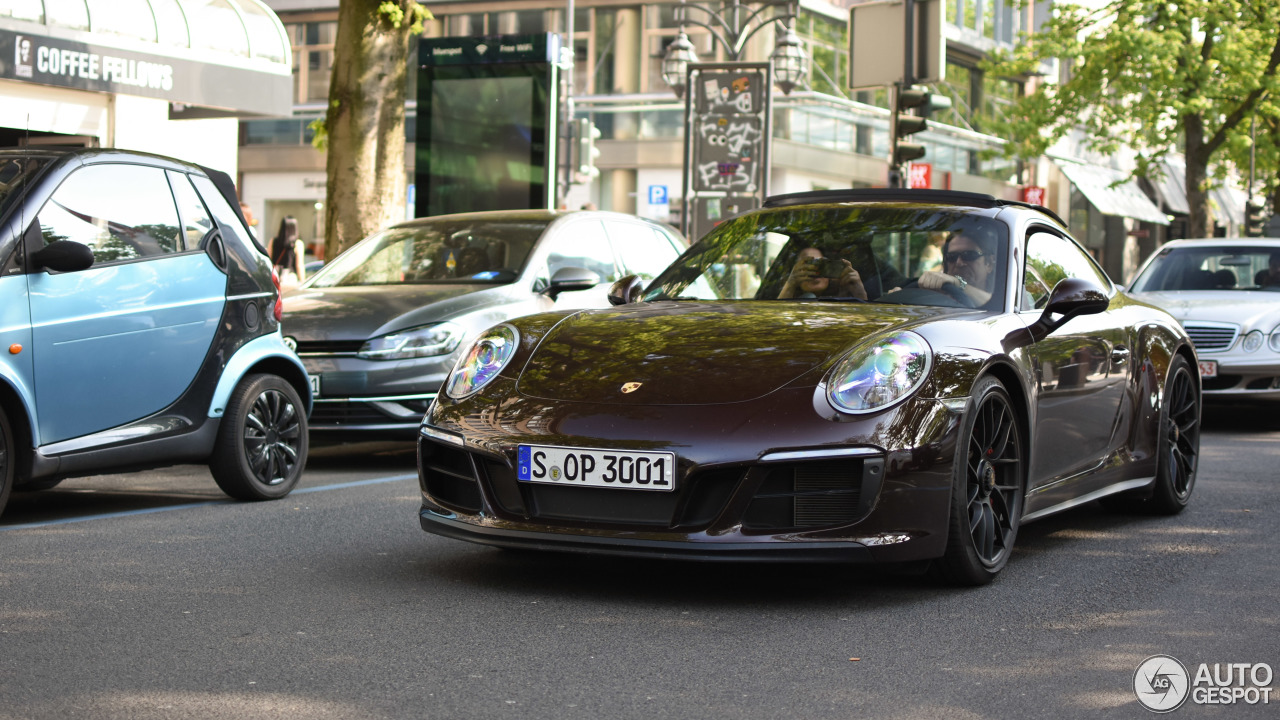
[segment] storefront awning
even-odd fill
[[[171,102],[176,117],[244,116],[288,116],[292,110],[292,61],[289,39],[279,18],[260,0],[64,0],[58,3],[24,2],[0,4],[0,79],[75,89],[164,99]]]
[[[1146,195],[1137,184],[1127,173],[1100,166],[1057,159],[1056,163],[1063,173],[1101,214],[1124,217],[1162,225],[1169,225],[1168,218]]]
[[[1185,178],[1186,174],[1185,162],[1178,159],[1166,159],[1162,164],[1164,176],[1151,180],[1169,213],[1189,214],[1189,204],[1187,199]],[[1216,185],[1210,189],[1209,194],[1216,221],[1220,224],[1230,224],[1239,228],[1244,222],[1244,206],[1247,199],[1247,193],[1234,187]]]

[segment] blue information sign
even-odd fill
[[[664,205],[669,204],[668,189],[666,185],[650,185],[648,189],[649,205]]]

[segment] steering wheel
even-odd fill
[[[952,300],[956,307],[962,307],[975,309],[979,306],[971,297],[960,288],[950,283],[937,290],[920,287],[917,279],[913,279],[902,285],[898,291],[881,296],[881,298],[890,298],[894,301],[906,304],[933,305],[937,304],[935,294],[943,294]]]

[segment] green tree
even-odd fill
[[[1026,158],[1036,157],[1074,128],[1085,131],[1090,148],[1108,154],[1128,145],[1139,152],[1138,175],[1157,175],[1157,162],[1170,152],[1180,150],[1186,157],[1186,184],[1190,209],[1189,232],[1192,237],[1209,237],[1208,217],[1210,173],[1214,165],[1236,159],[1241,125],[1247,133],[1250,116],[1266,93],[1275,94],[1280,56],[1280,3],[1266,0],[1113,0],[1093,9],[1072,3],[1054,4],[1055,15],[1014,52],[997,54],[983,67],[987,72],[1008,78],[1037,74],[1044,61],[1057,58],[1066,64],[1068,77],[1060,83],[1044,83],[1019,101],[1006,118],[993,120],[995,131],[1012,141],[1006,152]]]
[[[416,0],[340,0],[328,112],[317,131],[317,146],[327,147],[326,170],[327,180],[325,214],[326,239],[325,256],[329,259],[366,236],[403,217],[405,202],[405,128],[404,113],[407,63],[411,39],[422,32],[422,23],[432,15]]]

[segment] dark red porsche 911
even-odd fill
[[[454,369],[420,428],[421,527],[445,536],[497,546],[718,560],[928,561],[941,579],[958,584],[987,583],[1007,564],[1020,524],[1093,500],[1141,511],[1176,514],[1191,500],[1199,451],[1200,389],[1195,352],[1186,334],[1167,313],[1121,293],[1049,210],[983,195],[943,191],[853,190],[778,196],[753,212],[725,221],[646,286],[626,277],[611,288],[612,309],[543,313],[503,323],[483,333]]]

